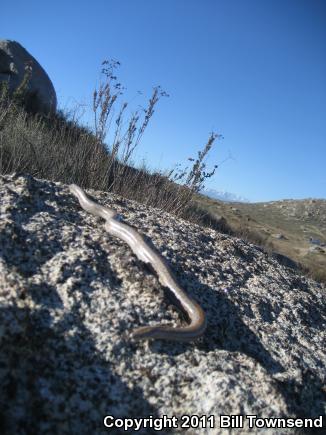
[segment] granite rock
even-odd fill
[[[57,103],[56,93],[53,84],[45,71],[37,61],[22,45],[15,41],[9,40],[0,40],[0,82],[7,82],[11,93],[20,85],[26,72],[26,68],[31,68],[31,77],[28,86],[28,92],[36,97],[36,101],[35,103],[37,111],[44,114],[54,113],[56,111]]]
[[[155,275],[137,259],[125,243],[105,232],[102,221],[83,211],[66,185],[17,174],[0,176],[0,432],[4,434],[97,434],[104,433],[103,416],[130,417],[200,415],[214,416],[214,428],[162,430],[158,433],[229,434],[229,429],[219,429],[219,415],[256,415],[263,418],[278,417],[317,417],[325,414],[325,395],[326,357],[325,353],[326,297],[325,287],[284,266],[255,246],[244,241],[188,222],[161,211],[109,193],[88,190],[89,194],[103,205],[117,210],[125,222],[136,227],[151,240],[170,264],[182,286],[202,305],[208,316],[208,326],[204,337],[191,343],[160,341],[131,342],[127,333],[137,326],[164,322],[178,325],[184,321],[174,307],[169,304]],[[292,429],[255,429],[255,433],[281,434],[294,433]],[[246,425],[233,433],[254,433]],[[143,429],[140,433],[155,433],[153,429]],[[120,428],[109,433],[124,433]]]

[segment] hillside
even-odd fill
[[[286,200],[257,203],[245,203],[239,202],[228,203],[216,200],[201,195],[196,198],[197,203],[213,217],[223,217],[234,233],[264,247],[269,251],[278,253],[288,257],[303,266],[314,278],[326,281],[326,200],[316,199],[294,200]]]

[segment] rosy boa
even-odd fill
[[[140,234],[132,227],[118,220],[117,212],[100,205],[90,199],[79,186],[73,184],[69,186],[71,192],[77,197],[82,208],[86,211],[105,220],[105,230],[112,235],[121,239],[127,243],[139,260],[151,265],[156,272],[160,283],[169,290],[179,306],[187,316],[189,322],[187,326],[173,327],[166,325],[145,326],[137,328],[131,332],[131,337],[136,340],[147,339],[161,339],[183,341],[189,341],[202,336],[206,328],[206,317],[204,312],[200,306],[185,293],[183,289],[179,286],[173,274],[165,260],[155,248],[150,246]]]

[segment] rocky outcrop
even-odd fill
[[[45,114],[54,113],[56,110],[57,102],[56,93],[52,83],[46,72],[32,55],[21,45],[18,42],[9,40],[0,40],[0,82],[7,82],[11,93],[22,83],[27,68],[31,68],[31,77],[29,81],[27,89],[29,93],[35,100],[36,111]]]
[[[190,344],[164,341],[131,342],[127,332],[137,326],[164,322],[176,325],[183,322],[174,307],[167,304],[157,278],[133,254],[125,243],[103,231],[103,222],[82,210],[66,185],[24,176],[0,176],[0,417],[1,433],[98,434],[104,432],[103,420],[104,416],[129,417],[199,415],[213,416],[214,428],[181,429],[163,430],[157,433],[226,434],[230,431],[219,427],[220,415],[256,415],[261,418],[284,417],[316,418],[325,414],[325,389],[326,359],[325,351],[326,301],[325,287],[285,267],[253,245],[206,228],[202,228],[155,209],[103,192],[87,191],[100,203],[117,210],[124,220],[149,237],[171,265],[180,283],[207,313],[208,327],[204,337]],[[272,429],[256,428],[253,432],[273,434],[294,433],[293,429]],[[253,433],[246,424],[236,434]],[[139,433],[155,433],[151,428]],[[120,428],[110,433],[123,433]]]

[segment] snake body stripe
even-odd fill
[[[172,272],[164,259],[156,249],[148,244],[142,236],[132,227],[118,220],[116,212],[98,204],[90,199],[80,187],[75,184],[69,186],[70,190],[77,198],[82,208],[86,211],[94,215],[105,219],[105,230],[112,235],[121,239],[127,243],[139,260],[151,265],[157,274],[160,283],[169,290],[179,306],[185,313],[189,321],[188,326],[178,327],[172,327],[168,325],[159,325],[139,327],[131,332],[131,337],[136,340],[147,339],[161,339],[181,341],[190,341],[203,335],[206,328],[206,317],[204,312],[200,306],[185,293],[183,289],[179,286]]]

